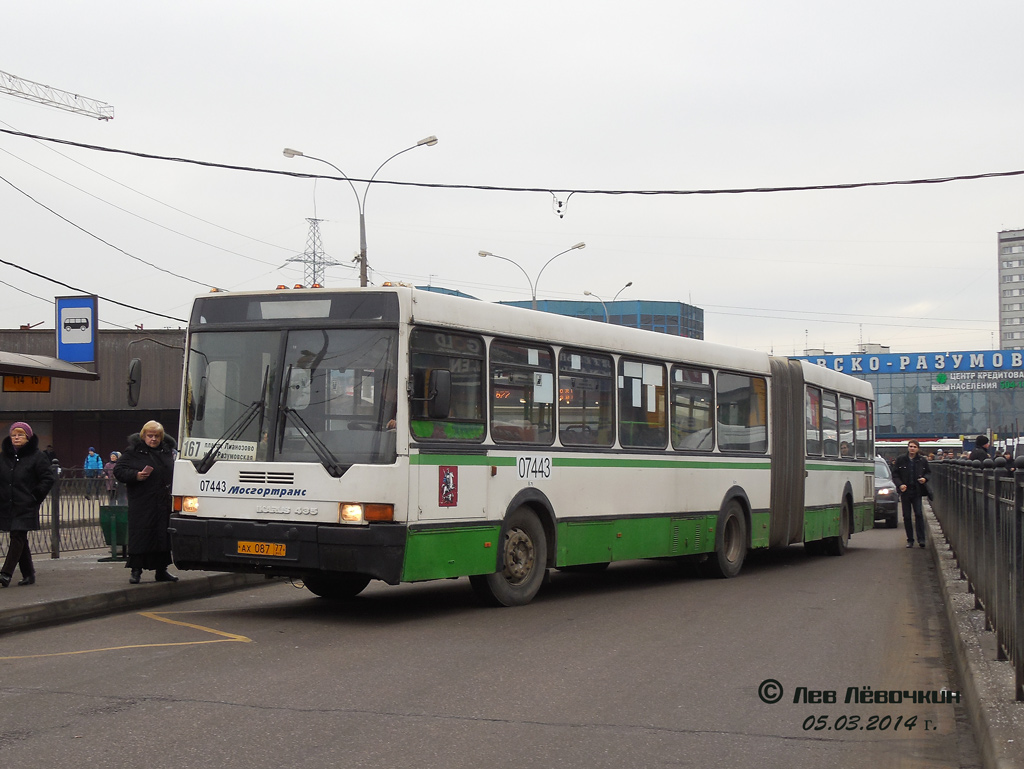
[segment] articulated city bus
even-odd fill
[[[335,599],[355,596],[374,578],[390,584],[465,576],[487,603],[521,605],[534,598],[548,569],[597,569],[627,559],[693,558],[709,573],[730,578],[739,574],[749,548],[805,546],[841,556],[851,534],[873,526],[873,404],[870,384],[823,367],[700,341],[400,287],[209,294],[196,299],[188,327],[179,454],[173,479],[172,552],[177,568],[256,573],[298,578],[316,595]]]

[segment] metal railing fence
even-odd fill
[[[100,505],[125,505],[125,487],[118,483],[108,484],[105,477],[86,478],[81,468],[62,468],[50,493],[40,507],[40,530],[29,532],[29,545],[33,555],[49,554],[53,558],[58,558],[61,552],[102,548],[106,546],[100,523]],[[9,545],[9,533],[0,531],[0,548],[5,554]]]
[[[1024,457],[1018,457],[1010,467],[1003,457],[983,461],[957,460],[932,463],[933,510],[949,543],[961,573],[975,599],[975,608],[984,612],[985,628],[995,633],[998,659],[1011,661],[1015,672],[1015,700],[1024,702],[1024,607],[1020,604],[1024,596]]]

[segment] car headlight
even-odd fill
[[[889,497],[894,496],[896,490],[889,488],[883,488],[878,491],[878,497]]]

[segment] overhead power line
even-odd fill
[[[843,190],[872,187],[938,184],[960,181],[1010,177],[1024,175],[1024,170],[982,173],[940,177],[882,181],[873,181],[812,185],[682,190],[621,190],[557,188],[411,182],[336,176],[242,166],[179,157],[165,156],[88,144],[4,129],[0,129],[0,133],[91,150],[131,156],[148,159],[182,163],[222,169],[302,178],[342,180],[359,183],[440,189],[461,189],[510,192],[538,192],[550,194],[634,195],[651,196],[675,195],[680,196]]]
[[[80,231],[132,259],[159,271],[205,288],[212,288],[209,284],[192,279],[161,267],[136,256],[92,233],[39,201],[0,175],[0,181],[4,182],[36,204]]]
[[[3,259],[0,259],[0,263],[28,273],[34,276],[83,294],[89,294],[94,293],[85,289],[79,288],[50,277]],[[185,319],[175,317],[131,305],[108,298],[97,294],[98,298],[115,305],[141,312],[151,315],[164,318],[182,323],[187,323]]]

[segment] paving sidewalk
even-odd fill
[[[29,586],[16,586],[22,575],[16,571],[10,586],[0,590],[0,634],[124,611],[139,609],[269,583],[264,576],[193,571],[177,571],[171,566],[169,570],[180,578],[177,583],[155,582],[153,571],[143,571],[143,581],[136,585],[128,584],[129,572],[124,561],[101,561],[112,557],[110,548],[69,552],[56,559],[43,555],[33,554],[37,575],[36,584]]]

